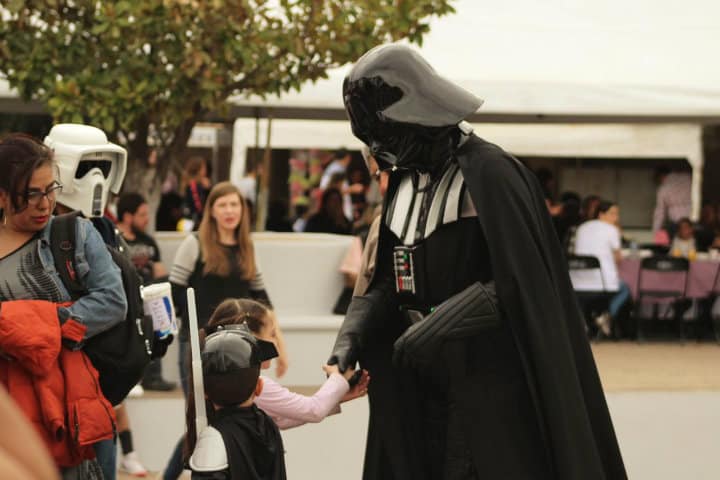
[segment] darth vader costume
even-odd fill
[[[564,260],[539,184],[528,169],[500,148],[474,135],[463,119],[480,108],[481,100],[441,77],[413,49],[395,44],[378,47],[365,54],[352,68],[343,85],[344,102],[354,134],[368,146],[381,168],[392,170],[385,200],[374,275],[366,293],[352,300],[329,361],[344,369],[359,361],[373,376],[369,391],[370,415],[364,470],[364,479],[501,479],[618,480],[627,478],[607,406]]]

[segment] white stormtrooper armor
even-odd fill
[[[58,194],[58,202],[72,209],[80,210],[87,217],[102,217],[109,193],[119,194],[126,173],[127,163],[127,154],[125,149],[108,141],[104,131],[92,126],[77,124],[59,124],[54,126],[44,140],[45,144],[54,151],[54,157],[59,169],[59,180],[63,186],[62,192]]]

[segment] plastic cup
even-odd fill
[[[170,334],[176,333],[177,327],[174,308],[172,300],[172,294],[170,282],[164,282],[147,286],[142,289],[142,293],[144,313],[152,318],[153,322],[153,328],[156,336],[161,339],[165,338]]]

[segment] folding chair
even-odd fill
[[[652,251],[652,256],[663,256],[667,255],[670,251],[670,246],[666,245],[662,245],[653,243],[643,243],[639,245],[638,244],[638,248],[642,250],[648,250]]]
[[[644,340],[644,324],[648,321],[656,322],[660,319],[659,311],[661,306],[665,307],[665,312],[661,317],[665,317],[671,312],[681,340],[684,340],[683,319],[683,310],[679,308],[683,306],[681,302],[684,298],[687,290],[689,263],[688,259],[679,257],[659,256],[641,259],[638,286],[638,309],[640,313],[637,317],[637,333],[639,342]],[[642,309],[647,303],[651,306],[652,313],[649,318],[643,315]]]
[[[585,317],[586,323],[590,326],[595,326],[592,321],[596,316],[605,312],[608,310],[610,300],[614,293],[607,290],[599,259],[591,255],[570,255],[567,259],[571,277],[575,292]],[[600,289],[587,289],[580,285],[573,277],[573,272],[577,273],[581,272],[585,274],[584,280],[594,280],[595,283],[603,287]]]

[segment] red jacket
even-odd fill
[[[75,351],[62,347],[61,340],[65,338],[77,342],[83,338],[85,327],[72,319],[65,322],[61,328],[57,314],[57,304],[40,300],[3,301],[0,307],[0,379],[16,402],[38,431],[48,447],[57,465],[64,467],[71,467],[95,456],[92,445],[101,440],[113,438],[115,427],[115,419],[113,407],[102,395],[98,381],[98,373],[82,350]]]

